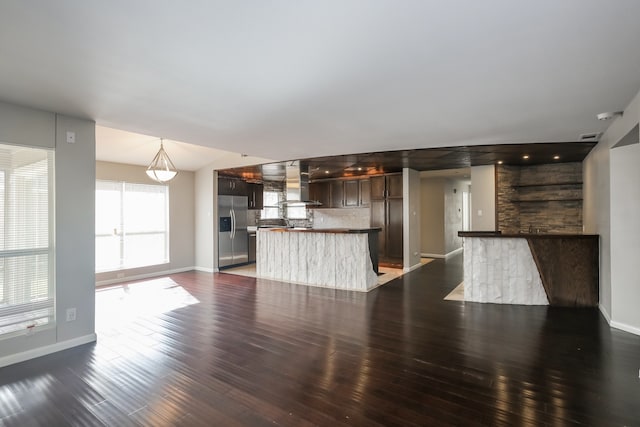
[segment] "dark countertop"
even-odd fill
[[[550,238],[557,239],[566,239],[570,238],[581,239],[597,239],[600,235],[586,234],[552,233],[502,233],[499,231],[458,231],[458,237],[481,237],[504,238],[515,238],[538,239],[546,239]]]
[[[360,229],[338,228],[317,229],[311,228],[285,228],[260,228],[259,231],[261,232],[265,231],[272,232],[293,232],[316,233],[345,234],[363,234],[368,233],[377,232],[381,231],[381,228],[364,228]]]

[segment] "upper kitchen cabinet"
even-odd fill
[[[343,183],[343,191],[344,195],[343,200],[343,205],[346,207],[356,207],[360,205],[359,190],[359,180],[345,180]]]
[[[322,204],[316,208],[331,208],[331,194],[330,181],[316,181],[309,184],[309,195],[311,200],[320,202]]]
[[[359,206],[366,207],[370,206],[371,194],[371,183],[370,179],[362,179],[358,180],[359,184]]]
[[[388,175],[383,175],[371,177],[371,200],[378,200],[390,198],[403,198],[403,179],[402,174],[390,174]]]
[[[315,181],[310,184],[310,199],[319,201],[323,204],[319,208],[339,208],[368,207],[370,200],[370,189],[369,178],[365,179],[335,179],[323,181]]]
[[[259,210],[263,209],[263,195],[264,185],[259,183],[247,183],[248,209],[251,210]]]
[[[218,177],[218,195],[230,195],[247,196],[247,183],[241,180],[225,177]]]
[[[331,195],[331,208],[340,208],[344,207],[344,187],[343,185],[344,181],[340,180],[331,181],[330,187]]]

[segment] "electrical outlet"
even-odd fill
[[[72,144],[76,142],[76,133],[72,131],[67,131],[66,134],[66,142],[68,143],[72,143]]]
[[[66,310],[66,321],[68,322],[75,321],[76,319],[76,308],[70,308]]]

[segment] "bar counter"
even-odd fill
[[[529,234],[525,233],[507,234],[491,231],[462,231],[457,234],[464,239],[464,265],[465,301],[486,302],[510,304],[544,305],[580,307],[593,307],[598,305],[599,251],[599,236],[584,234],[539,233]]]

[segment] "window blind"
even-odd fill
[[[97,180],[96,185],[96,271],[100,272],[160,264],[169,262],[169,201],[168,186]]]
[[[0,144],[0,337],[25,333],[36,327],[52,324],[55,320],[54,297],[53,206],[53,159],[54,153],[50,150]]]

